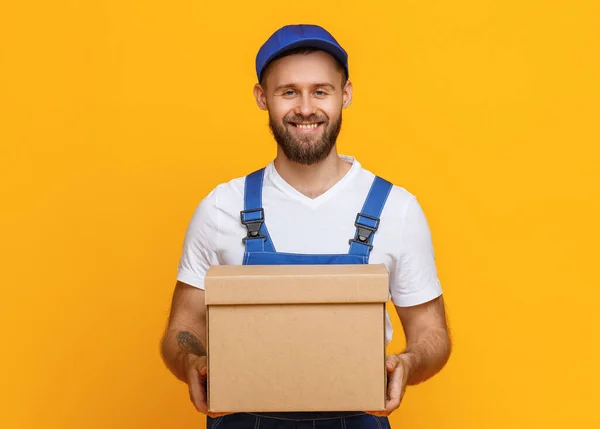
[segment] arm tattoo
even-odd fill
[[[199,340],[191,333],[186,331],[178,332],[176,339],[179,346],[183,351],[190,352],[199,356],[206,356],[207,354],[206,350]]]

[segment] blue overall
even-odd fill
[[[356,217],[355,223],[356,231],[354,237],[349,239],[349,250],[347,254],[301,254],[277,252],[267,230],[264,211],[262,207],[262,193],[264,168],[246,176],[244,194],[244,209],[240,214],[242,224],[247,228],[247,236],[242,240],[245,246],[243,265],[338,264],[367,264],[372,247],[373,237],[379,226],[380,216],[393,184],[376,176],[361,210]],[[207,418],[207,429],[386,429],[390,428],[387,417],[378,417],[359,411],[349,411],[347,412],[321,412],[237,413],[215,418]]]

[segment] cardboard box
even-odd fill
[[[208,407],[211,412],[375,411],[385,409],[386,389],[385,350],[385,305],[389,295],[388,274],[384,264],[370,265],[351,265],[211,266],[205,279],[207,315],[208,365]]]

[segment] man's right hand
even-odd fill
[[[199,356],[192,354],[188,354],[186,358],[186,375],[190,398],[197,411],[201,412],[212,418],[219,417],[229,413],[209,413],[207,405],[207,356]]]

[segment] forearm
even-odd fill
[[[184,328],[169,328],[162,339],[161,346],[161,354],[164,362],[168,369],[181,381],[187,382],[186,369],[190,361],[198,357],[207,355],[206,349],[203,344],[205,336],[194,333],[192,330]]]
[[[436,330],[431,330],[417,338],[413,341],[408,343],[404,352],[399,355],[405,364],[408,375],[407,385],[415,385],[425,381],[433,376],[443,368],[448,360],[451,352],[451,343],[447,329],[438,329]]]

